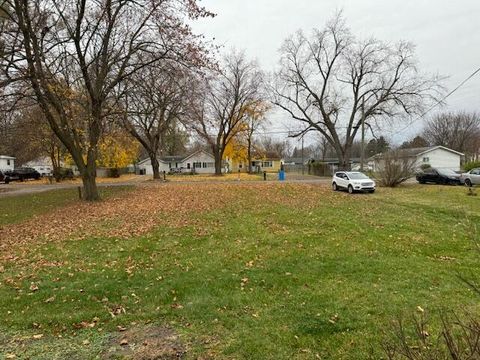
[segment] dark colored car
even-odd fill
[[[34,169],[32,168],[17,168],[16,170],[4,172],[9,177],[10,181],[19,180],[17,181],[22,181],[32,179],[37,180],[41,178],[41,174]]]
[[[421,184],[431,183],[449,185],[460,185],[461,183],[460,179],[460,175],[452,170],[442,169],[429,168],[416,175],[416,180]]]
[[[0,171],[0,182],[5,182],[3,183],[8,184],[11,180],[9,176],[9,175],[5,174],[7,173],[5,172]]]

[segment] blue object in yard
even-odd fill
[[[280,170],[279,173],[279,181],[285,181],[285,172],[284,170]]]

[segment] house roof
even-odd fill
[[[214,157],[211,154],[203,150],[199,150],[187,155],[182,155],[166,156],[159,158],[159,162],[167,163],[174,162],[184,162],[198,154],[201,153],[207,154],[209,156]],[[142,165],[149,162],[151,158],[147,158],[142,160],[138,163],[138,165]]]
[[[13,157],[4,155],[0,155],[0,159],[14,160],[17,158]]]
[[[449,148],[442,146],[434,146],[430,147],[424,147],[414,148],[400,149],[398,150],[400,155],[406,157],[416,157],[430,152],[438,149],[442,149],[446,151],[451,152],[460,156],[464,156],[464,154]],[[385,154],[384,153],[380,153],[380,154],[375,155],[370,159],[379,159],[383,158]]]

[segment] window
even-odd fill
[[[193,162],[193,167],[196,168],[201,168],[201,164],[202,166],[201,162],[195,162],[194,164]]]
[[[272,168],[273,166],[273,162],[271,161],[264,161],[262,165],[262,167],[267,168]]]
[[[430,161],[429,157],[424,157],[423,159],[423,163],[429,163],[429,159]]]
[[[204,165],[201,167],[206,168],[207,168],[207,163],[205,162],[204,161],[202,165]]]
[[[214,168],[215,167],[215,163],[213,162],[208,162],[207,164],[207,168]]]
[[[8,158],[7,163],[7,165],[10,166],[11,164],[11,162]]]
[[[191,164],[189,163],[187,163],[187,169],[191,169]]]

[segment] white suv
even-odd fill
[[[364,174],[360,172],[350,172],[343,171],[335,173],[333,177],[332,183],[332,187],[335,192],[341,189],[345,189],[351,194],[357,191],[374,193],[376,185],[374,181]]]

